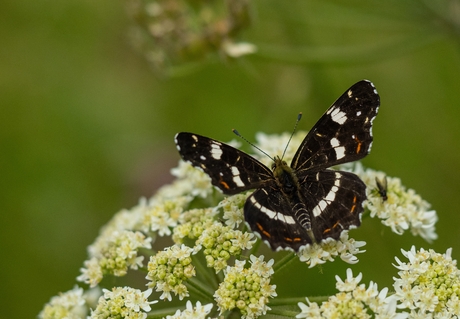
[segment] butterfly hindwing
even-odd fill
[[[373,141],[372,132],[372,123],[377,114],[380,102],[379,96],[372,83],[366,80],[363,80],[350,87],[345,93],[341,95],[323,115],[309,132],[301,144],[292,161],[291,167],[297,170],[310,169],[321,169],[336,165],[361,159],[369,153]]]
[[[175,139],[178,150],[183,159],[198,168],[202,169],[205,173],[211,177],[212,184],[219,188],[225,194],[235,194],[240,193],[245,190],[252,189],[259,187],[264,181],[273,179],[273,174],[267,167],[254,158],[243,152],[228,145],[212,139],[192,133],[183,132],[177,134]]]
[[[301,193],[305,195],[304,203],[308,212],[311,212],[311,227],[314,234],[314,238],[318,239],[331,238],[338,239],[343,230],[349,229],[360,225],[360,217],[363,210],[362,202],[366,199],[365,184],[360,180],[358,176],[352,173],[332,170],[325,170],[310,174],[306,174],[299,180]]]
[[[245,219],[254,231],[260,234],[261,238],[269,243],[270,247],[274,250],[281,248],[291,248],[297,251],[300,246],[317,242],[330,237],[337,240],[343,231],[360,225],[360,216],[363,210],[361,203],[365,200],[365,184],[354,174],[347,172],[325,170],[312,174],[306,174],[300,181],[301,191],[305,198],[292,198],[288,201],[283,197],[275,184],[256,190],[248,199],[244,207]],[[310,229],[312,233],[310,238],[309,233]]]
[[[252,230],[258,233],[262,239],[266,241],[274,251],[280,248],[290,248],[297,251],[300,246],[311,243],[311,241],[305,229],[301,227],[293,215],[291,205],[281,194],[275,185],[271,187],[266,187],[256,190],[247,200],[244,207],[244,214],[246,222],[250,225]]]

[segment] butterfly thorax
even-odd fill
[[[303,196],[300,191],[300,186],[294,170],[278,157],[275,157],[275,160],[272,166],[274,176],[279,187],[282,191],[288,197],[288,201],[292,215],[302,227],[306,230],[308,235],[313,243],[317,241],[313,233],[310,214],[307,210],[303,201]]]
[[[297,177],[295,174],[293,169],[287,165],[288,164],[279,157],[275,157],[274,162],[272,166],[273,173],[277,182],[278,186],[282,189],[284,193],[290,197],[295,194],[299,188],[299,185]]]

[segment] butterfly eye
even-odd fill
[[[276,167],[276,163],[274,163],[271,165],[271,169],[274,170]]]

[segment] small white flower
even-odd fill
[[[255,53],[257,51],[257,47],[253,44],[245,42],[236,43],[230,40],[225,40],[222,44],[222,48],[225,53],[229,56],[234,58],[238,58],[242,56]]]
[[[305,262],[310,265],[308,266],[311,268],[318,264],[322,264],[328,261],[333,261],[336,256],[340,256],[342,260],[351,264],[358,262],[358,258],[355,255],[364,251],[358,249],[366,244],[362,241],[356,241],[348,236],[348,231],[343,231],[338,241],[331,238],[328,238],[318,243],[302,246],[299,250],[298,254],[300,261]]]
[[[213,304],[212,303],[204,305],[203,307],[199,301],[196,302],[196,306],[193,306],[193,305],[189,299],[186,304],[186,309],[182,311],[178,310],[176,312],[173,316],[166,316],[166,319],[205,319],[206,317],[210,312],[213,306]]]
[[[330,260],[330,254],[327,252],[323,250],[321,246],[315,243],[311,245],[307,245],[299,249],[298,256],[299,254],[299,260],[308,264],[309,264],[309,268],[311,268],[318,264],[322,264],[326,262],[328,260]]]
[[[111,290],[103,289],[103,294],[99,299],[97,306],[91,313],[88,319],[134,318],[143,319],[147,318],[147,314],[151,309],[150,305],[159,302],[157,301],[147,301],[152,291],[149,289],[143,292],[138,289],[136,289],[129,287],[115,287]]]
[[[224,198],[217,206],[216,209],[222,209],[224,213],[223,216],[226,225],[232,228],[236,228],[244,221],[244,217],[243,208],[245,203],[248,196],[247,194],[239,194]]]
[[[80,319],[85,317],[88,311],[83,294],[83,289],[75,286],[72,290],[62,293],[58,296],[52,297],[49,303],[48,302],[38,316],[41,319]]]
[[[362,273],[358,273],[360,274],[355,278],[354,279],[353,275],[351,268],[347,269],[347,277],[345,281],[342,281],[340,277],[337,274],[335,277],[337,281],[336,286],[336,288],[340,291],[346,292],[347,291],[351,291],[355,289],[361,280],[362,278]]]
[[[177,183],[177,187],[181,189],[181,193],[190,195],[193,197],[200,197],[205,198],[213,192],[213,188],[210,177],[202,171],[194,167],[190,164],[184,161],[180,160],[178,167],[171,170],[172,175],[176,176],[179,179],[174,183]]]
[[[305,304],[301,302],[298,303],[299,308],[302,309],[300,313],[296,315],[296,318],[322,318],[321,315],[321,310],[317,303],[312,302],[311,303],[307,297],[306,300],[308,305]]]

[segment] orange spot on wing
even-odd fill
[[[329,233],[332,229],[336,228],[339,224],[339,221],[338,221],[330,228],[328,228],[323,231],[323,234]]]
[[[218,182],[226,189],[229,189],[230,188],[228,184],[225,182],[221,180],[221,181]]]
[[[351,213],[355,213],[354,212],[356,208],[357,197],[355,196],[354,195],[353,201],[353,205],[351,209]]]
[[[356,154],[359,154],[362,146],[362,142],[358,139],[359,138],[355,136],[355,138],[354,138],[357,143],[356,152]]]
[[[257,228],[267,237],[269,238],[271,237],[270,233],[269,233],[266,231],[264,229],[259,223],[256,223]]]

